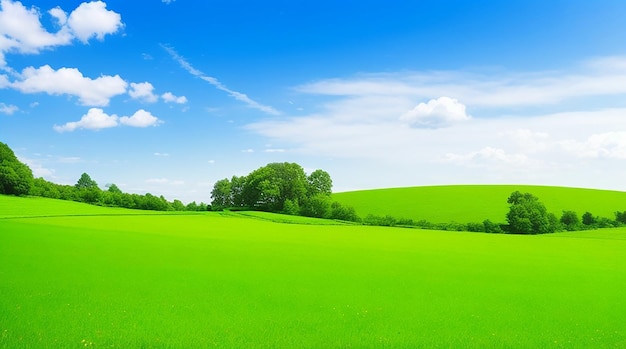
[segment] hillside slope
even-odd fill
[[[337,193],[333,194],[333,199],[347,205],[353,206],[358,214],[363,217],[369,214],[382,215],[390,215],[397,218],[410,218],[416,220],[426,220],[433,223],[454,222],[462,223],[481,222],[487,218],[495,222],[504,222],[508,208],[507,199],[511,193],[517,190],[534,194],[545,204],[548,210],[560,217],[563,210],[571,210],[577,212],[579,216],[588,211],[595,215],[613,218],[614,212],[626,210],[626,192],[576,188],[545,186],[513,185],[452,185],[450,186],[428,186],[369,190]]]

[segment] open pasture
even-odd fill
[[[511,185],[450,185],[448,186],[428,186],[357,191],[333,194],[333,199],[353,207],[361,217],[371,214],[380,215],[390,215],[396,218],[409,218],[417,221],[422,219],[434,223],[445,223],[453,221],[459,223],[481,222],[488,219],[494,222],[505,222],[505,216],[508,210],[507,199],[513,191],[529,192],[538,197],[549,211],[560,217],[564,210],[575,211],[580,218],[587,210],[596,216],[614,218],[615,211],[626,211],[626,192],[549,186]]]
[[[117,209],[115,214],[0,219],[0,348],[180,348],[203,347],[232,348],[520,348],[621,348],[626,346],[624,319],[626,312],[626,229],[538,236],[517,236],[342,225],[288,224],[230,214],[208,213],[189,215],[120,215]],[[40,209],[31,215],[42,216]]]

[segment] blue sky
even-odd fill
[[[7,143],[36,174],[57,183],[74,184],[85,171],[102,186],[115,182],[123,191],[164,195],[169,199],[209,202],[212,184],[221,178],[245,174],[270,162],[299,162],[308,172],[321,167],[332,175],[335,191],[372,188],[443,184],[511,183],[557,185],[626,190],[623,176],[626,159],[626,1],[236,1],[24,1],[0,0],[0,141]]]

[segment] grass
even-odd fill
[[[626,346],[626,331],[623,325],[626,303],[622,290],[626,289],[626,228],[535,236],[520,236],[430,231],[348,225],[286,224],[245,216],[214,213],[184,215],[122,215],[119,210],[103,208],[97,215],[63,215],[58,201],[38,199],[39,208],[0,220],[0,348],[178,348],[201,347],[236,348],[557,348],[621,348]],[[45,215],[47,209],[58,214],[53,217],[23,217]],[[11,198],[0,196],[0,207],[5,207]],[[28,206],[29,198],[11,202]]]
[[[410,218],[417,221],[423,219],[433,223],[445,223],[453,221],[460,223],[481,222],[486,219],[504,223],[508,208],[507,199],[513,191],[529,192],[537,196],[549,211],[560,217],[563,210],[571,210],[578,213],[579,219],[586,210],[597,216],[613,218],[615,211],[626,211],[626,192],[562,187],[514,185],[454,185],[452,186],[430,186],[386,189],[358,191],[333,194],[333,198],[343,204],[352,206],[361,217],[371,214],[380,215],[390,215],[396,218]]]

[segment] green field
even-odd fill
[[[0,196],[0,348],[461,348],[626,348],[626,228],[532,236],[467,233],[361,226],[267,214],[226,213],[160,214],[97,207],[61,201]]]
[[[390,215],[396,218],[410,218],[417,221],[422,219],[434,223],[447,223],[453,221],[459,223],[481,222],[488,218],[494,222],[504,223],[508,208],[507,199],[513,191],[529,192],[537,196],[549,211],[560,217],[564,210],[576,211],[580,218],[587,210],[596,216],[614,218],[615,211],[626,211],[626,192],[562,187],[517,185],[453,185],[451,186],[430,186],[369,190],[340,193],[333,194],[333,198],[341,203],[354,207],[358,215],[364,217],[369,214],[382,215]]]

